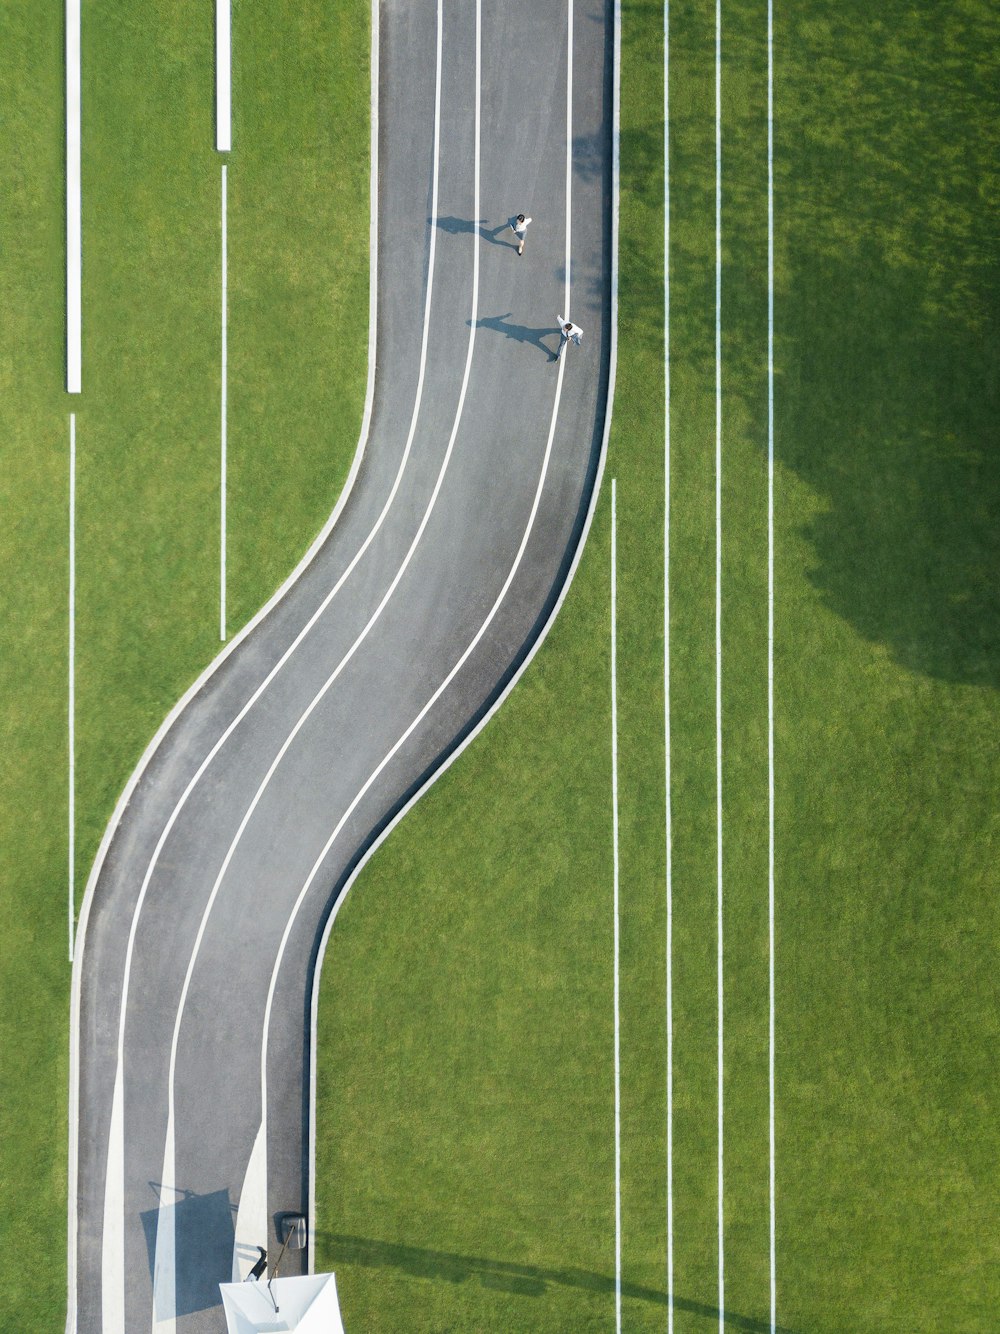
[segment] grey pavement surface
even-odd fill
[[[612,9],[600,0],[576,0],[573,31],[571,315],[586,333],[556,366],[556,314],[565,310],[567,0],[486,0],[482,16],[480,201],[475,201],[476,6],[451,0],[444,5],[437,208],[433,207],[437,17],[432,0],[383,0],[380,20],[378,337],[372,426],[360,472],[337,525],[295,585],[215,672],[161,741],[114,833],[91,904],[81,968],[77,1279],[77,1329],[102,1330],[107,1235],[123,1234],[124,1330],[167,1328],[186,1334],[225,1330],[218,1285],[232,1274],[235,1219],[258,1126],[266,1123],[268,1245],[276,1251],[276,1217],[308,1208],[309,1002],[322,929],[353,868],[392,818],[479,723],[534,645],[568,576],[595,484],[603,434],[610,360]],[[348,570],[386,505],[403,459],[417,395],[427,282],[432,292],[422,395],[408,459],[381,527],[336,594],[185,794],[212,749]],[[112,1219],[106,1206],[119,1024],[124,1003],[123,1192]],[[188,973],[174,1072],[174,1181],[163,1182],[171,1045]],[[168,1211],[176,1240],[173,1282],[154,1295],[153,1256]],[[475,253],[480,265],[474,351],[463,410],[447,465],[470,339]],[[292,922],[275,980],[264,1066],[267,1106],[262,1108],[262,1044],[268,991],[288,922]],[[534,217],[522,258],[503,222],[520,209]],[[294,1252],[281,1272],[302,1272],[306,1253]],[[479,632],[509,579],[509,587],[485,633]],[[543,463],[560,385],[550,459]]]

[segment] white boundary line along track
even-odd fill
[[[468,383],[475,329],[470,330],[469,357],[452,432],[430,500],[409,548],[390,585],[358,637],[297,720],[268,769],[242,819],[221,866],[207,900],[183,984],[172,1037],[168,1083],[168,1109],[162,1182],[169,1186],[174,1182],[174,1083],[180,1028],[191,978],[211,912],[227,870],[244,833],[273,776],[302,728],[369,634],[392,597],[410,563],[433,512],[453,452]],[[154,1309],[174,1310],[174,1209],[161,1203],[157,1221],[156,1258],[154,1264]],[[416,432],[422,398],[428,341],[436,231],[431,227],[430,256],[418,384],[403,458],[392,492],[379,520],[378,528],[395,493]],[[441,91],[442,0],[438,0],[438,20],[436,46],[434,164],[432,216],[437,217],[438,180],[440,155]],[[364,546],[322,604],[323,610],[357,563]],[[144,894],[168,830],[164,831],[143,884]],[[217,742],[186,790],[186,796],[222,743]],[[474,253],[474,302],[478,302],[478,248]],[[154,1329],[169,1331],[175,1320],[154,1321]],[[140,909],[138,903],[133,923],[134,930]],[[221,740],[231,734],[232,723]],[[311,620],[306,630],[315,622],[319,612]],[[301,641],[305,629],[292,646]],[[374,528],[364,547],[375,534]]]
[[[218,151],[227,152],[231,150],[231,0],[216,0],[216,147]]]
[[[767,142],[768,174],[767,212],[768,218],[768,440],[767,454],[768,458],[768,956],[769,990],[769,1248],[770,1320],[772,1333],[776,1330],[776,1284],[775,1113],[775,826],[774,719],[774,188],[773,165],[773,0],[768,0],[767,27]]]
[[[69,419],[69,543],[68,668],[68,932],[68,962],[73,963],[75,919],[75,640],[76,544],[76,415],[71,413]]]
[[[614,1087],[614,1175],[615,1197],[615,1322],[617,1334],[621,1334],[621,1091],[620,1064],[620,925],[619,902],[620,876],[619,845],[617,684],[617,538],[616,481],[613,477],[611,487],[611,543],[610,610],[612,809],[613,875],[613,975],[614,1033],[613,1055]]]
[[[717,1084],[718,1314],[720,1334],[724,1331],[725,1318],[724,1233],[724,1029],[723,944],[723,750],[722,727],[722,356],[721,333],[722,303],[722,132],[721,109],[721,48],[722,14],[721,0],[716,0],[715,83],[716,174],[715,183],[715,494],[716,549],[715,553],[716,723],[717,909]]]
[[[66,185],[66,388],[68,393],[79,394],[82,387],[82,203],[81,174],[81,0],[65,0]]]
[[[291,591],[319,553],[343,513],[359,473],[367,445],[373,406],[377,332],[378,238],[378,0],[373,0],[370,99],[369,249],[370,256],[367,376],[364,405],[357,447],[346,482],[330,516],[299,563],[273,595],[207,667],[169,713],[133,771],[106,828],[85,889],[78,926],[71,995],[69,1081],[69,1138],[67,1168],[67,1334],[75,1334],[77,1311],[77,1275],[80,1069],[79,1045],[83,957],[91,905],[113,839],[135,789],[170,730],[230,655]],[[206,766],[260,697],[318,619],[370,545],[392,503],[407,461],[404,456],[393,488],[379,519],[344,575],[234,721],[206,761]],[[110,1331],[123,1327],[119,1324],[105,1326]]]
[[[673,1087],[673,916],[670,667],[670,516],[671,494],[670,263],[670,151],[669,126],[669,0],[665,0],[663,37],[664,47],[663,83],[664,88],[664,391],[664,707],[665,771],[666,939],[666,1012],[667,1067],[666,1086],[667,1110],[667,1308],[668,1334],[673,1334],[674,1322]]]
[[[583,527],[566,580],[541,631],[507,684],[480,720],[381,831],[361,856],[332,907],[323,931],[312,981],[310,1047],[309,1198],[308,1265],[311,1273],[315,1268],[317,1096],[317,1040],[320,990],[327,949],[337,917],[351,890],[375,853],[420,800],[482,732],[519,682],[547,637],[559,614],[576,574],[599,501],[608,451],[616,377],[617,351],[619,205],[620,187],[620,83],[621,15],[620,0],[615,0],[612,140],[611,261],[611,307],[609,380],[602,440],[595,481]],[[569,274],[568,261],[564,270]]]
[[[227,404],[228,354],[227,331],[228,283],[228,249],[227,226],[228,199],[227,184],[227,167],[224,163],[221,168],[221,362],[220,385],[220,640],[224,642],[226,638],[226,577],[227,537]]]

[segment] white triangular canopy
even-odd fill
[[[270,1284],[270,1297],[266,1280],[220,1285],[229,1334],[278,1334],[285,1331],[294,1331],[298,1334],[344,1334],[334,1274],[318,1274],[274,1279]]]

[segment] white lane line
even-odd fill
[[[366,451],[373,407],[378,304],[378,87],[378,0],[372,0],[372,39],[370,93],[369,249],[369,317],[366,390],[358,443],[345,484],[329,517],[299,562],[276,591],[198,677],[164,719],[129,778],[105,830],[85,888],[77,931],[77,946],[72,975],[69,1054],[67,1192],[67,1333],[74,1334],[76,1324],[78,1259],[77,1254],[79,1182],[79,1059],[83,953],[91,904],[107,858],[109,847],[135,790],[164,738],[191,702],[202,692],[215,672],[295,586],[326,543],[348,503]],[[339,589],[337,585],[235,722],[239,722],[274,677]],[[118,1185],[113,1190],[106,1180],[106,1199],[122,1203],[123,1171],[113,1173]],[[109,1142],[109,1164],[118,1150],[124,1151],[121,1135],[112,1130]],[[118,1206],[106,1205],[106,1221],[121,1212]],[[113,1241],[109,1250],[121,1256],[123,1241],[116,1247]],[[106,1330],[122,1329],[123,1319],[117,1324],[104,1324]],[[116,1074],[116,1091],[121,1077],[120,1064]],[[396,480],[402,477],[402,463]],[[110,1247],[103,1245],[104,1256]]]
[[[69,420],[69,596],[68,619],[68,933],[69,937],[68,952],[69,962],[73,963],[75,926],[75,598],[76,576],[76,415],[71,413]]]
[[[664,682],[665,792],[666,910],[667,1145],[667,1306],[668,1334],[674,1333],[674,1219],[673,1182],[673,986],[672,967],[673,945],[671,738],[670,673],[670,521],[671,487],[670,240],[669,43],[669,0],[664,1],[664,116],[664,401],[665,417],[664,440]]]
[[[776,1296],[775,1099],[775,783],[774,772],[774,210],[773,187],[773,0],[768,0],[767,28],[768,226],[768,825],[768,949],[769,971],[769,1216],[770,1321],[772,1334],[776,1331]]]
[[[317,1101],[317,1037],[319,1022],[319,999],[328,944],[339,913],[349,893],[376,852],[416,805],[476,740],[510,696],[540,650],[561,611],[577,571],[588,538],[600,496],[608,450],[616,382],[618,290],[618,241],[620,186],[620,98],[621,0],[614,0],[614,38],[610,285],[609,376],[600,449],[595,479],[581,531],[566,578],[539,634],[510,678],[477,723],[371,841],[355,864],[325,921],[312,978],[310,1009],[309,1140],[309,1193],[308,1266],[311,1273],[315,1268]]]
[[[67,393],[81,393],[82,381],[82,214],[81,191],[81,0],[66,0],[65,13],[66,113],[66,339]]]
[[[192,977],[208,922],[228,867],[247,827],[272,778],[298,734],[367,637],[400,583],[418,546],[435,507],[452,456],[466,396],[475,338],[478,303],[479,248],[473,250],[473,320],[470,332],[466,367],[452,432],[431,497],[407,553],[389,587],[358,637],[305,709],[286,738],[264,776],[230,844],[207,901],[188,964],[175,1017],[170,1053],[167,1092],[167,1125],[161,1181],[169,1186],[175,1182],[175,1075],[180,1030]],[[154,1330],[168,1331],[176,1327],[174,1258],[175,1254],[175,1214],[169,1204],[158,1208],[156,1254],[154,1265]],[[437,215],[437,192],[441,96],[442,0],[438,0],[436,55],[433,217]],[[408,455],[414,435],[421,403],[428,328],[425,322],[420,375],[406,449]],[[435,231],[431,229],[432,245],[425,316],[429,319]],[[156,1319],[159,1310],[169,1312],[163,1320]]]
[[[422,395],[429,338],[429,323],[435,265],[437,232],[430,228],[428,275],[415,402],[408,437],[392,487],[375,524],[341,576],[285,652],[224,731],[196,771],[175,806],[157,842],[134,908],[126,952],[120,1007],[116,1083],[123,1078],[126,1007],[138,923],[150,882],[166,841],[190,795],[219,751],[291,658],[345,584],[377,536],[396,498],[411,452],[417,416]],[[101,1272],[124,1276],[123,1233],[115,1220],[124,1211],[124,1144],[114,1139],[114,1126],[109,1147]],[[377,86],[372,85],[372,130],[371,233],[374,242],[377,235]],[[366,399],[366,420],[362,433],[366,432],[372,404],[375,348],[375,283],[374,270],[370,295],[369,384]],[[435,112],[432,195],[434,216],[437,212],[440,141],[440,62],[439,58]],[[124,1334],[124,1325],[104,1324],[105,1334]],[[315,547],[300,567],[301,572],[319,547]],[[372,266],[377,263],[376,251],[372,250]],[[119,1123],[117,1135],[123,1136],[123,1123]],[[260,622],[258,616],[247,629]],[[78,1083],[78,1075],[74,1076],[74,1090]],[[75,1003],[79,1008],[78,987]],[[75,1268],[75,1250],[71,1266]]]
[[[723,957],[723,829],[722,806],[723,799],[722,686],[722,359],[721,336],[722,269],[721,222],[722,190],[721,53],[722,0],[716,0],[715,77],[716,178],[715,201],[715,353],[716,357],[715,424],[716,607],[715,612],[716,646],[716,775],[717,839],[717,1092],[718,1290],[719,1330],[724,1334],[725,1315],[724,1309],[724,1060]]]
[[[335,841],[355,810],[375,781],[424,719],[472,654],[491,625],[515,578],[532,532],[547,475],[558,416],[566,358],[561,358],[558,366],[556,392],[545,451],[531,511],[517,552],[507,577],[490,611],[471,642],[412,722],[363,784],[338,822],[315,862],[295,902],[283,933],[271,977],[267,1000],[261,1050],[261,1098],[266,1117],[266,1064],[270,1018],[277,981],[286,946],[301,906]]]
[[[220,641],[226,641],[226,581],[227,479],[227,388],[228,366],[227,325],[227,304],[228,300],[227,281],[228,258],[227,251],[227,166],[222,164],[221,173],[221,378],[220,405]]]
[[[620,869],[619,854],[618,747],[617,700],[617,548],[616,479],[612,478],[611,489],[611,688],[613,871],[613,985],[614,1007],[614,1115],[615,1131],[614,1152],[615,1174],[615,1314],[617,1334],[621,1332],[621,1109],[620,1082],[620,941],[619,900]]]
[[[480,268],[480,245],[478,237],[473,237],[473,284],[469,339],[461,389],[448,445],[431,500],[406,559],[386,597],[387,601],[409,563],[429,519],[444,479],[460,426],[472,367],[478,323]],[[269,1026],[270,1010],[277,970],[276,964],[265,1007],[264,1036],[261,1047],[261,1062],[262,1152],[252,1160],[242,1187],[256,1194],[266,1190],[267,1161],[266,1154],[267,1127],[266,1080],[266,1033]],[[474,216],[479,216],[480,203],[481,151],[481,0],[477,0],[476,27],[474,113],[475,135],[474,164]],[[291,734],[282,753],[332,684],[377,617],[378,610],[359,639],[316,697]],[[277,766],[280,754],[271,771]]]
[[[231,0],[216,0],[216,149],[227,153],[231,148]]]

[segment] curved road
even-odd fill
[[[378,17],[379,102],[376,374],[369,437],[353,487],[329,536],[286,593],[207,677],[149,756],[91,880],[74,977],[79,1020],[74,1057],[79,1134],[70,1223],[70,1328],[82,1331],[223,1331],[218,1283],[245,1274],[283,1210],[309,1212],[309,1001],[323,927],[352,873],[378,836],[493,708],[546,628],[584,536],[601,460],[611,359],[612,7],[598,0],[383,0]],[[586,336],[556,363],[556,315],[572,316]],[[503,223],[518,209],[534,217],[521,259]],[[294,1252],[282,1272],[303,1268],[306,1253]]]

